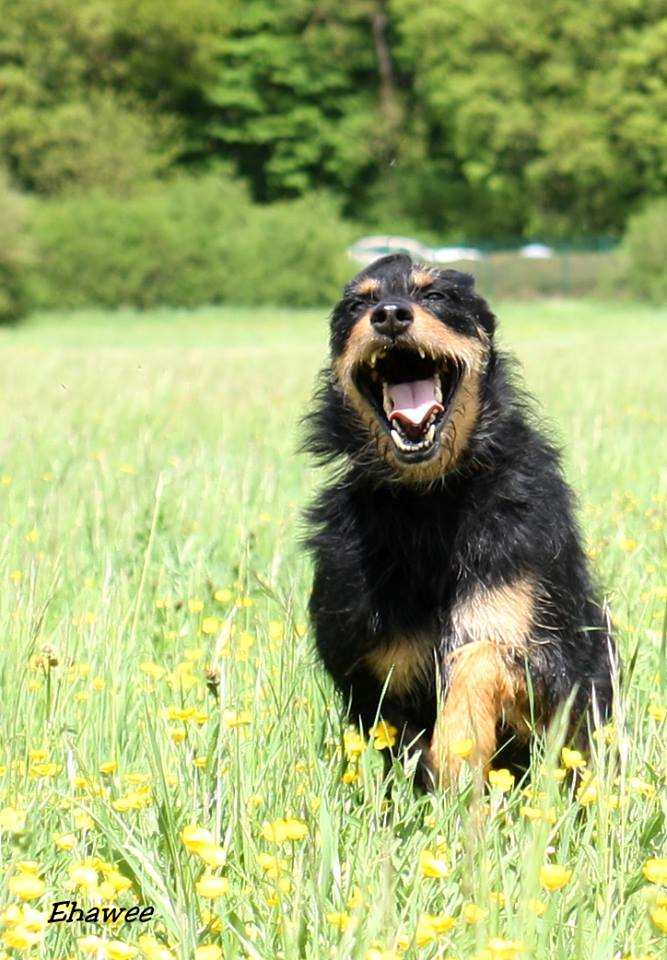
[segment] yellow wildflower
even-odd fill
[[[257,858],[259,865],[269,879],[277,879],[279,875],[280,870],[285,868],[286,864],[277,857],[266,853],[260,853]]]
[[[508,769],[501,769],[497,770],[490,770],[488,777],[490,785],[494,788],[499,790],[503,793],[511,791],[514,785],[515,779],[514,775]]]
[[[345,732],[343,736],[343,746],[345,755],[348,760],[353,760],[357,758],[364,752],[365,746],[365,742],[363,737],[357,729],[352,729]]]
[[[462,915],[465,922],[470,925],[476,924],[482,921],[488,917],[489,911],[474,903],[472,902],[464,904],[462,911]]]
[[[347,913],[341,912],[331,912],[326,914],[327,921],[333,926],[342,931],[344,931],[349,925],[351,918]]]
[[[436,857],[432,851],[427,849],[420,852],[419,859],[419,867],[423,876],[430,878],[444,878],[448,876],[450,872],[448,867],[442,859]]]
[[[305,838],[308,834],[307,825],[302,821],[292,818],[287,819],[278,819],[270,823],[266,822],[263,824],[261,832],[263,837],[270,842],[278,843],[282,843],[286,841],[297,841]]]
[[[6,947],[20,951],[27,950],[37,945],[42,938],[42,933],[30,929],[21,923],[11,927],[3,934],[2,939]]]
[[[16,834],[20,833],[24,830],[26,822],[26,813],[11,806],[0,809],[0,831],[4,831],[9,833]]]
[[[8,879],[8,886],[9,891],[24,901],[36,899],[42,896],[46,889],[46,884],[32,872],[22,871]]]
[[[98,879],[98,873],[93,867],[83,863],[78,863],[69,867],[68,872],[71,880],[77,888],[92,890],[97,887]]]
[[[437,937],[446,933],[454,926],[456,921],[453,917],[441,914],[433,915],[426,913],[421,913],[418,919],[417,927],[415,935],[415,939],[418,946],[424,945]]]
[[[661,885],[667,885],[667,858],[651,858],[643,865],[642,872],[645,878],[651,883]]]
[[[355,886],[352,890],[351,893],[346,902],[347,909],[357,909],[363,905],[364,900],[359,887]]]
[[[539,877],[540,883],[547,891],[552,892],[558,891],[568,884],[573,872],[558,864],[545,864],[540,868]]]
[[[547,911],[547,905],[543,901],[538,898],[529,898],[526,904],[530,912],[537,916],[541,916]]]
[[[567,747],[563,747],[561,751],[561,762],[566,769],[581,769],[585,767],[587,762],[580,751],[568,749]]]
[[[514,960],[514,958],[525,951],[524,945],[519,941],[502,939],[504,938],[495,937],[488,940],[486,955],[492,960]]]
[[[221,960],[222,956],[222,951],[219,946],[212,944],[205,944],[207,945],[202,945],[196,948],[194,954],[194,960]]]
[[[662,933],[667,934],[667,908],[657,906],[650,910],[650,918],[656,928]]]
[[[154,937],[149,935],[141,935],[138,939],[138,945],[142,952],[148,960],[174,960],[173,954]]]
[[[212,635],[217,633],[220,627],[220,622],[218,618],[214,616],[209,616],[204,618],[203,619],[201,625],[201,632],[206,635]]]
[[[106,944],[106,956],[111,960],[130,960],[138,955],[139,952],[137,948],[129,945],[119,940],[112,940]]]
[[[373,745],[375,749],[382,750],[393,747],[397,741],[398,729],[390,723],[382,719],[377,725],[369,729],[369,733],[373,738]]]
[[[76,845],[77,840],[75,835],[71,833],[55,833],[52,838],[57,849],[68,851],[72,850]]]
[[[650,717],[654,720],[658,722],[664,721],[667,716],[667,706],[662,706],[654,704],[648,705],[648,713]]]
[[[224,895],[229,891],[229,880],[224,877],[217,876],[210,874],[204,874],[196,884],[197,893],[201,896],[207,899],[214,899]]]

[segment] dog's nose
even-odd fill
[[[413,321],[413,312],[411,307],[407,304],[387,302],[379,304],[372,312],[370,320],[377,333],[395,340],[400,334],[404,333]]]

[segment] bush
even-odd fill
[[[627,281],[634,293],[643,298],[656,302],[667,302],[667,198],[655,201],[629,220],[623,243],[623,248],[627,261]]]
[[[31,292],[35,306],[46,308],[133,305],[146,308],[158,305],[190,306],[223,302],[303,306],[327,303],[335,297],[342,279],[351,271],[344,252],[350,240],[350,229],[342,223],[333,204],[325,198],[315,197],[263,207],[252,204],[244,186],[224,175],[210,175],[198,179],[178,178],[124,199],[100,191],[41,201],[37,211],[34,230],[40,265],[32,274]]]
[[[27,231],[27,208],[25,199],[20,195],[11,189],[4,171],[0,170],[0,323],[15,322],[27,309],[27,301],[25,285],[26,269],[30,259],[30,246]]]
[[[142,186],[167,168],[172,158],[168,143],[173,131],[167,121],[157,121],[136,109],[128,108],[110,92],[92,94],[85,100],[32,108],[21,105],[7,108],[0,122],[0,144],[19,180],[26,188],[40,194],[49,195],[100,188],[108,192],[122,195]]]

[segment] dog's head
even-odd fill
[[[378,260],[359,273],[348,285],[330,320],[332,365],[329,377],[328,404],[342,403],[349,413],[346,430],[355,435],[339,445],[354,459],[369,466],[379,458],[394,478],[417,483],[432,483],[454,470],[469,446],[481,412],[483,383],[491,355],[495,319],[484,300],[475,293],[471,275],[414,264],[407,255],[391,255]],[[339,435],[343,424],[336,424]]]

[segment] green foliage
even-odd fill
[[[664,121],[667,104],[667,20],[662,0],[599,0],[583,5],[573,0],[542,4],[504,0],[448,0],[425,5],[418,0],[393,0],[392,9],[401,37],[397,55],[413,74],[418,101],[419,138],[428,145],[421,168],[424,196],[432,202],[418,211],[431,225],[463,231],[470,236],[538,234],[551,237],[592,235],[597,232],[618,233],[640,196],[667,190],[667,126]],[[410,180],[418,178],[414,167],[407,173]]]
[[[623,248],[628,260],[627,281],[634,293],[651,301],[663,303],[667,302],[667,199],[662,199],[649,204],[645,209],[631,218],[624,239]]]
[[[0,0],[0,159],[21,189],[51,196],[99,188],[123,196],[141,192],[152,179],[230,169],[248,185],[254,202],[269,203],[324,192],[335,197],[345,218],[382,232],[418,232],[438,240],[573,239],[622,235],[627,219],[651,197],[667,194],[667,9],[663,0],[560,0],[546,5],[523,0],[356,0],[344,4],[331,0],[175,0],[167,5],[159,0]]]
[[[93,304],[114,307],[125,303],[145,308],[163,303],[186,306],[225,301],[301,305],[331,302],[348,270],[343,253],[350,239],[350,228],[340,221],[333,202],[313,197],[266,207],[253,206],[243,185],[220,174],[194,179],[181,177],[122,199],[101,190],[41,202],[36,212],[34,229],[39,261],[31,277],[31,292],[36,307],[79,307]]]
[[[30,242],[27,231],[27,209],[25,199],[10,188],[5,172],[0,167],[0,323],[15,321],[22,315],[27,306],[25,287],[25,275],[27,266],[30,260]]]
[[[204,90],[203,133],[225,153],[236,161],[241,172],[251,181],[256,198],[265,200],[324,187],[348,192],[346,203],[362,194],[362,178],[367,175],[379,147],[376,102],[376,67],[370,31],[370,19],[374,4],[365,0],[343,5],[333,0],[321,1],[315,14],[310,0],[261,1],[237,6],[231,29],[222,46],[214,79]]]
[[[208,79],[207,64],[226,18],[225,5],[209,0],[190,0],[159,5],[150,0],[116,0],[103,4],[95,0],[82,0],[73,4],[65,0],[0,0],[0,19],[4,27],[0,39],[0,153],[22,187],[48,195],[75,188],[102,187],[107,190],[126,191],[167,167],[182,145],[182,119],[192,108],[188,98]]]

